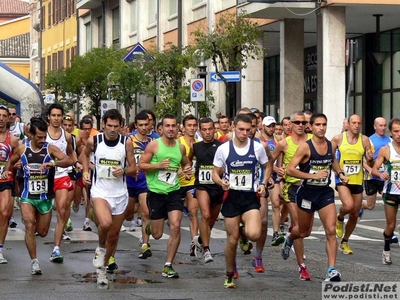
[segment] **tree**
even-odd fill
[[[199,28],[191,34],[195,37],[195,47],[204,53],[205,60],[210,58],[217,74],[220,75],[220,71],[237,71],[247,67],[247,62],[249,58],[254,59],[260,59],[264,49],[259,47],[258,40],[261,36],[261,31],[256,22],[248,18],[246,12],[236,13],[232,13],[226,12],[221,15],[214,26],[213,31],[209,32],[203,28]],[[228,82],[221,76],[226,86],[226,102],[228,115],[234,115],[236,108],[236,84]]]
[[[158,116],[162,116],[168,113],[173,114],[179,118],[184,115],[189,113],[190,109],[194,107],[194,103],[190,102],[190,81],[187,77],[191,67],[196,67],[197,59],[193,54],[193,50],[189,47],[181,48],[169,43],[164,47],[164,51],[160,51],[153,49],[148,52],[146,61],[143,65],[146,72],[158,85],[156,90],[159,98],[153,109]],[[209,111],[213,104],[214,99],[209,92],[205,102],[201,106],[204,111]]]
[[[74,56],[71,62],[71,67],[66,70],[66,90],[75,93],[84,98],[88,99],[88,103],[85,108],[89,111],[90,114],[96,117],[97,123],[97,127],[100,128],[100,118],[101,120],[100,108],[101,100],[107,99],[107,95],[109,84],[109,75],[113,70],[115,63],[122,60],[125,50],[115,50],[111,48],[102,47],[100,48],[95,48],[81,56]]]

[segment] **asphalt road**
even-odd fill
[[[109,275],[110,284],[105,288],[100,288],[96,283],[96,275],[92,260],[97,242],[96,228],[93,232],[82,232],[83,216],[83,206],[78,214],[70,213],[74,229],[70,234],[71,241],[62,241],[61,252],[65,259],[63,264],[55,264],[49,261],[53,246],[55,215],[48,236],[44,238],[37,238],[38,256],[43,275],[34,277],[30,273],[30,260],[24,242],[24,234],[19,211],[14,211],[18,225],[16,229],[10,229],[5,245],[4,255],[8,260],[8,264],[0,265],[0,299],[113,299],[259,299],[264,296],[270,299],[321,299],[321,286],[326,270],[325,240],[320,221],[316,215],[312,235],[305,242],[306,263],[313,280],[305,282],[299,280],[296,262],[293,254],[286,262],[280,257],[280,247],[271,247],[271,229],[263,254],[266,273],[255,273],[251,265],[252,255],[243,255],[238,248],[237,264],[240,276],[236,281],[237,289],[228,290],[223,288],[225,273],[225,263],[223,253],[225,242],[225,234],[222,221],[217,221],[210,245],[215,261],[207,264],[189,255],[190,238],[188,217],[184,217],[182,224],[182,239],[173,267],[180,275],[180,279],[165,279],[160,274],[165,261],[168,230],[166,225],[164,238],[151,241],[153,256],[145,260],[139,259],[139,228],[134,232],[126,231],[121,233],[116,258],[119,268],[115,274]],[[378,203],[374,211],[366,211],[350,240],[354,255],[345,255],[338,251],[337,269],[342,273],[342,281],[400,281],[400,251],[398,243],[392,245],[392,266],[381,265],[381,257],[383,242],[382,231],[385,225],[383,205]]]

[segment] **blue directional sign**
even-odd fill
[[[123,61],[126,62],[131,62],[138,59],[140,57],[141,57],[147,52],[143,46],[139,43],[135,45],[124,58]]]
[[[241,72],[239,71],[225,71],[223,72],[219,72],[220,76],[215,72],[210,72],[210,82],[222,82],[224,77],[227,82],[237,82],[241,81]]]

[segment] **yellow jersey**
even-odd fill
[[[356,143],[352,144],[348,141],[347,136],[347,131],[342,134],[342,139],[341,143],[338,148],[338,156],[339,164],[345,175],[349,180],[348,184],[362,185],[364,173],[363,168],[363,158],[365,151],[362,140],[362,134],[360,133]]]
[[[196,159],[197,158],[193,157],[192,164],[192,175],[190,180],[185,179],[185,175],[179,177],[179,182],[181,187],[192,186],[194,185],[195,181],[195,176],[194,176],[196,161]],[[180,144],[184,145],[186,151],[186,155],[188,156],[190,152],[190,147],[187,143],[183,136],[178,139]],[[193,140],[196,142],[198,142],[197,138]]]

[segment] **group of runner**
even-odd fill
[[[80,122],[80,129],[75,128],[74,114],[65,115],[62,105],[52,103],[47,110],[47,119],[34,116],[26,126],[12,121],[13,109],[0,105],[0,141],[2,173],[0,183],[0,263],[8,263],[3,254],[3,246],[13,208],[14,182],[20,189],[20,205],[25,231],[25,241],[31,260],[31,275],[42,274],[36,252],[36,235],[46,236],[50,226],[52,210],[57,212],[53,251],[49,260],[58,264],[64,261],[60,248],[65,231],[71,226],[69,219],[71,208],[77,213],[83,193],[88,197],[83,230],[91,230],[89,216],[97,225],[99,241],[93,261],[96,271],[98,284],[108,284],[107,273],[118,268],[115,257],[119,235],[124,220],[133,221],[135,213],[139,211],[142,231],[140,258],[146,259],[152,256],[149,237],[162,238],[166,219],[170,233],[162,276],[169,278],[180,278],[172,266],[181,238],[180,231],[184,208],[189,212],[191,240],[189,253],[207,263],[214,261],[210,246],[210,233],[221,211],[224,220],[227,237],[225,250],[226,272],[224,287],[233,289],[239,274],[236,267],[236,254],[238,243],[244,254],[252,253],[252,241],[256,243],[252,265],[255,272],[265,272],[262,255],[267,237],[268,201],[272,207],[272,246],[282,245],[281,256],[287,259],[293,246],[297,261],[300,280],[311,280],[305,261],[303,238],[310,236],[315,210],[319,213],[326,235],[327,266],[326,281],[340,281],[341,274],[335,267],[338,246],[336,236],[342,239],[338,248],[345,254],[353,254],[348,242],[363,209],[373,209],[377,192],[383,193],[387,223],[384,233],[383,264],[391,264],[390,244],[395,238],[394,231],[400,192],[400,119],[392,119],[389,124],[390,138],[385,136],[386,120],[380,117],[375,120],[375,134],[369,138],[361,134],[361,116],[351,115],[345,129],[330,141],[326,138],[327,120],[325,114],[297,111],[278,124],[274,117],[265,115],[257,109],[241,108],[232,120],[219,114],[217,123],[207,117],[198,119],[192,115],[184,116],[181,126],[174,115],[164,115],[158,125],[154,113],[147,109],[137,114],[131,131],[125,132],[124,121],[119,111],[114,109],[107,111],[102,118],[100,133],[93,129],[93,119],[86,115]],[[332,170],[335,175],[336,186],[342,205],[337,215],[331,180]],[[366,183],[367,202],[362,203],[365,174],[373,176]],[[290,218],[289,234],[285,235],[284,226],[289,212]],[[344,227],[344,218],[347,213],[350,219]],[[178,138],[179,128],[183,134]]]

